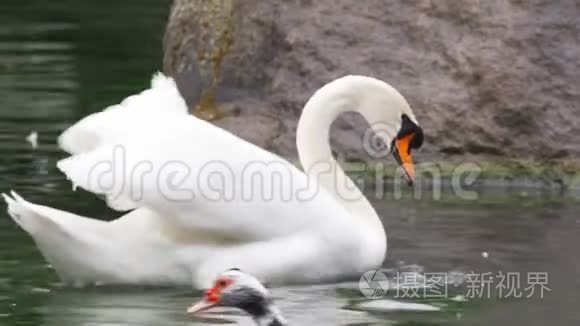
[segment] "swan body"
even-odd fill
[[[19,226],[31,235],[44,256],[51,264],[64,282],[77,285],[100,284],[188,285],[205,289],[223,270],[238,267],[268,284],[302,283],[339,280],[381,265],[386,252],[386,235],[375,210],[333,159],[328,142],[328,131],[333,120],[345,111],[358,111],[372,124],[387,125],[387,144],[396,137],[405,115],[416,124],[416,119],[404,98],[388,84],[370,77],[348,76],[330,82],[315,93],[306,105],[298,125],[297,142],[303,172],[284,159],[187,113],[187,107],[172,78],[158,74],[153,77],[151,88],[103,111],[87,116],[64,132],[59,139],[60,146],[72,155],[58,162],[59,169],[77,186],[105,197],[110,208],[129,212],[115,220],[108,222],[30,203],[15,193],[4,195],[10,215]]]

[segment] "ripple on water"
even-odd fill
[[[439,307],[427,304],[400,301],[389,299],[377,299],[375,300],[367,301],[356,304],[354,308],[366,311],[381,312],[407,311],[416,312],[436,312],[441,311],[441,308]]]

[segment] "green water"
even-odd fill
[[[575,199],[542,191],[487,189],[476,202],[463,202],[447,193],[440,202],[428,199],[391,201],[374,199],[373,203],[384,220],[389,233],[389,251],[385,267],[393,273],[406,271],[447,272],[453,275],[502,271],[518,273],[548,272],[550,290],[543,298],[477,298],[461,304],[442,298],[425,300],[443,308],[443,312],[377,313],[352,309],[363,299],[356,280],[351,283],[273,289],[277,304],[292,325],[577,325],[579,321],[580,229],[579,205]],[[91,194],[72,191],[70,185],[55,167],[55,162],[64,155],[56,146],[56,136],[80,117],[117,102],[125,96],[145,87],[152,72],[160,69],[163,26],[168,13],[169,1],[26,1],[3,0],[0,6],[0,192],[15,189],[31,201],[72,211],[84,215],[110,219],[117,215]],[[196,325],[236,320],[247,325],[248,321],[238,314],[217,315],[206,320],[190,319],[183,311],[197,297],[187,289],[72,289],[62,287],[50,266],[44,262],[31,239],[14,225],[0,206],[0,325]],[[33,149],[24,139],[33,129],[39,133],[39,149]],[[450,297],[467,292],[465,282],[459,286],[449,285]]]

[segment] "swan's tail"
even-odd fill
[[[15,222],[32,237],[45,258],[54,268],[62,280],[68,283],[86,280],[92,280],[101,267],[93,261],[100,253],[99,249],[111,239],[107,231],[107,222],[101,221],[80,216],[67,212],[31,203],[19,196],[16,192],[12,191],[10,195],[2,193],[7,206],[8,213]]]
[[[174,80],[160,73],[153,75],[150,88],[136,95],[129,96],[119,104],[108,107],[102,111],[87,116],[63,132],[58,141],[61,148],[72,155],[91,151],[101,145],[115,143],[128,135],[140,130],[147,130],[159,122],[159,118],[172,115],[186,115],[188,111],[187,106],[178,89]]]
[[[10,196],[2,192],[3,197],[7,205],[7,210],[14,222],[33,237],[42,232],[50,232],[50,230],[56,231],[60,233],[62,230],[57,223],[56,223],[50,218],[42,214],[39,214],[38,210],[34,207],[35,205],[28,202],[18,195],[16,192],[12,191]]]
[[[56,236],[72,239],[77,238],[79,234],[90,233],[96,235],[106,230],[106,222],[81,216],[64,211],[45,206],[34,204],[25,200],[15,192],[11,191],[10,195],[3,193],[1,194],[7,204],[7,211],[15,223],[37,240],[44,237],[49,236],[53,238]]]

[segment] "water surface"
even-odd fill
[[[501,299],[496,296],[459,302],[444,298],[410,300],[416,302],[427,302],[442,308],[441,312],[380,313],[356,310],[356,305],[366,300],[359,291],[357,280],[349,283],[272,289],[278,304],[292,325],[547,325],[573,325],[579,322],[580,231],[579,204],[574,197],[544,191],[515,189],[488,189],[481,192],[479,200],[464,202],[447,193],[438,201],[429,198],[393,200],[374,198],[373,202],[388,229],[389,251],[385,267],[392,274],[409,272],[446,273],[459,279],[467,273],[504,272],[522,273],[523,278],[530,272],[548,273],[550,291],[542,298]],[[159,69],[164,21],[168,13],[169,1],[105,1],[86,3],[75,1],[26,1],[4,0],[0,6],[0,190],[15,189],[31,201],[104,219],[117,217],[97,198],[81,191],[73,192],[70,185],[55,167],[56,160],[65,156],[56,146],[56,136],[80,117],[117,102],[125,96],[145,87],[152,72]],[[247,323],[247,319],[235,313],[210,317],[206,320],[191,320],[183,311],[198,296],[187,289],[77,289],[63,288],[52,270],[41,257],[31,239],[15,225],[0,207],[0,325],[187,325],[224,323],[226,319]],[[468,285],[464,282],[458,286],[449,285],[449,298],[466,293]],[[39,133],[39,148],[33,149],[24,139],[32,130]]]

